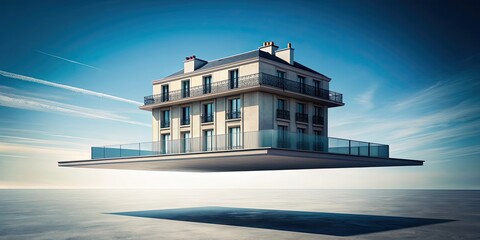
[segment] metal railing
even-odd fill
[[[202,122],[203,123],[213,122],[214,120],[214,115],[212,114],[208,114],[210,115],[203,115],[201,116]]]
[[[314,116],[316,115],[312,116],[312,122],[313,124],[324,125],[324,117],[322,116]]]
[[[187,118],[182,118],[181,121],[181,125],[190,125],[190,118],[189,117]]]
[[[287,132],[270,129],[253,132],[247,132],[229,135],[228,134],[218,135],[179,139],[166,141],[148,142],[97,147],[92,147],[92,159],[115,158],[125,157],[154,156],[159,155],[213,151],[266,148],[273,148],[343,154],[360,156],[389,158],[389,146],[380,144],[328,137],[317,135],[300,134],[292,132]]]
[[[170,126],[170,121],[161,121],[160,126],[162,128],[169,128]]]
[[[235,111],[233,112],[227,112],[226,117],[227,115],[227,119],[237,119],[241,118],[241,112],[239,111]]]
[[[232,80],[227,80],[211,83],[213,84],[195,86],[190,88],[187,95],[184,90],[171,91],[167,93],[152,95],[144,97],[144,105],[149,105],[158,103],[178,100],[191,97],[195,97],[210,94],[226,92],[231,89],[239,89],[263,85],[280,89],[287,91],[303,94],[314,97],[339,103],[343,103],[343,96],[342,94],[310,85],[300,83],[300,82],[277,77],[273,75],[261,73],[239,77],[232,84]]]
[[[308,123],[308,114],[302,113],[296,113],[295,118],[296,121],[301,122]]]
[[[290,120],[290,112],[287,110],[277,109],[277,118],[280,119]]]

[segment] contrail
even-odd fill
[[[143,103],[123,98],[110,95],[93,91],[85,89],[70,86],[51,82],[31,77],[13,73],[8,72],[0,70],[0,75],[4,76],[5,77],[16,79],[24,81],[32,82],[53,87],[64,89],[88,95],[90,95],[113,100],[134,104],[138,106],[143,105]]]
[[[150,125],[145,123],[134,121],[128,119],[124,119],[119,116],[105,112],[91,111],[93,110],[89,108],[77,107],[72,105],[59,103],[52,101],[45,100],[41,100],[37,98],[26,98],[19,95],[11,95],[5,94],[0,96],[0,106],[4,106],[13,108],[24,109],[47,112],[60,112],[74,115],[86,118],[111,120],[121,122],[143,126],[150,127]]]
[[[87,67],[92,68],[98,70],[104,71],[104,70],[93,66],[76,61],[65,58],[51,54],[41,51],[37,50],[37,52],[45,55],[59,59],[73,63]]]

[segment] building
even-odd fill
[[[155,170],[204,171],[239,171],[326,168],[423,165],[423,161],[389,158],[389,145],[364,142],[328,137],[328,108],[344,106],[342,94],[329,90],[330,78],[295,61],[294,50],[289,42],[285,49],[280,49],[272,42],[266,42],[257,50],[207,62],[194,56],[186,57],[183,69],[162,79],[153,81],[153,95],[144,98],[144,105],[139,108],[152,112],[152,142],[114,146],[92,147],[92,160],[59,162],[59,166]]]

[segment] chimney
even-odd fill
[[[272,55],[275,55],[275,53],[278,48],[278,46],[274,45],[274,44],[273,40],[272,42],[264,42],[262,47],[259,48],[259,50],[266,52]]]
[[[295,64],[294,63],[294,50],[291,46],[291,43],[288,43],[287,48],[285,49],[280,50],[276,51],[276,56],[287,62],[291,65]]]
[[[201,67],[207,63],[208,62],[203,60],[196,58],[195,54],[194,56],[186,57],[184,64],[184,73],[187,73],[192,72],[196,70]]]

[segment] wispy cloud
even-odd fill
[[[97,92],[89,90],[71,86],[52,82],[31,77],[14,73],[4,71],[0,70],[0,75],[1,75],[8,78],[37,83],[40,84],[44,85],[63,89],[75,92],[84,94],[113,100],[137,105],[138,106],[142,105],[143,103],[123,98],[107,94]]]
[[[55,55],[51,54],[41,51],[37,50],[37,52],[51,57],[59,59],[72,63],[87,67],[98,70],[105,71],[102,69],[98,68],[94,66],[83,63],[69,59],[65,58]]]
[[[372,109],[374,106],[374,95],[377,89],[377,85],[375,85],[370,88],[370,89],[359,95],[354,99],[359,103],[359,104],[367,109]]]
[[[19,95],[4,92],[0,96],[0,105],[13,108],[24,109],[37,111],[62,113],[75,116],[94,119],[101,119],[110,120],[132,124],[141,126],[150,127],[150,125],[145,123],[130,120],[124,117],[104,111],[101,111],[94,109],[76,106],[72,105],[49,100],[42,99],[38,98]]]
[[[393,156],[397,154],[404,157],[410,157],[424,159],[441,160],[455,159],[462,156],[479,156],[480,140],[480,104],[480,72],[470,70],[442,79],[424,89],[414,92],[410,96],[394,99],[395,104],[377,108],[373,111],[355,112],[355,116],[349,117],[349,113],[345,113],[338,121],[332,121],[330,135],[355,139],[376,141],[390,144],[390,149]],[[370,93],[375,92],[370,89],[359,97],[356,101],[368,103]]]

